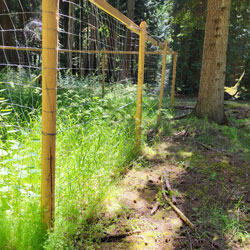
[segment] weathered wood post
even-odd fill
[[[57,85],[58,52],[58,26],[59,0],[43,0],[42,3],[42,158],[41,181],[41,197],[42,219],[45,228],[50,228],[53,226],[55,205],[55,157],[56,135],[56,107]]]
[[[167,55],[168,43],[167,39],[165,42],[165,46],[163,51],[162,66],[161,83],[160,92],[159,109],[159,113],[157,118],[157,122],[158,126],[160,124],[161,120],[162,113],[161,113],[163,102],[164,90],[164,86],[166,71]]]
[[[178,56],[177,52],[174,52],[173,65],[173,76],[172,80],[171,95],[171,109],[175,108],[174,107],[174,101],[175,89],[176,73],[177,55]]]
[[[142,97],[144,78],[144,71],[145,57],[145,53],[146,33],[146,22],[142,21],[140,25],[140,32],[139,51],[139,58],[138,73],[138,77],[137,96],[136,115],[136,145],[138,151],[140,149],[141,139],[141,132],[142,112]]]

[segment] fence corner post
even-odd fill
[[[58,63],[58,44],[59,0],[42,0],[42,77],[42,154],[41,159],[42,163],[41,172],[41,199],[42,223],[46,229],[52,228],[54,222],[55,200],[55,164],[56,130],[56,106]]]
[[[138,151],[140,150],[141,140],[141,132],[142,112],[142,97],[144,78],[144,74],[145,54],[146,34],[146,23],[144,20],[140,25],[140,32],[139,51],[139,56],[138,75],[137,95],[136,114],[136,134],[135,138],[136,142],[136,147]]]
[[[168,42],[169,41],[165,40],[164,48],[163,52],[162,65],[161,82],[160,91],[159,110],[159,113],[157,119],[157,125],[159,125],[161,121],[162,113],[161,113],[163,102],[164,90],[164,86],[166,71],[167,55],[168,46]]]

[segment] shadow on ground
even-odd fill
[[[165,139],[165,144],[160,144],[166,151],[170,153],[169,165],[167,169],[169,180],[176,191],[178,198],[177,205],[196,226],[195,232],[185,225],[180,228],[179,235],[175,240],[174,249],[250,249],[250,177],[249,146],[241,131],[231,136],[237,136],[237,139],[226,136],[228,129],[219,127],[215,129],[211,126],[202,131],[196,128],[190,128],[187,126],[182,130]],[[233,145],[237,141],[238,145]],[[173,172],[175,176],[171,175]]]
[[[204,250],[219,249],[246,250],[250,249],[250,128],[239,121],[238,127],[219,126],[205,122],[207,121],[189,120],[174,121],[172,125],[166,124],[165,136],[160,135],[160,143],[153,143],[158,135],[156,131],[148,138],[152,140],[145,149],[142,156],[124,176],[119,185],[120,190],[117,200],[112,202],[114,206],[121,208],[119,216],[115,215],[116,219],[105,228],[106,233],[118,235],[125,232],[136,232],[115,242],[103,242],[98,248],[103,250],[122,249],[141,250],[168,250],[200,249]],[[192,222],[195,226],[195,231],[185,224],[162,197],[162,181],[163,175],[167,178],[177,199],[176,205]],[[229,110],[237,118],[242,115],[242,109],[233,109]],[[150,214],[158,201],[160,206],[154,215]],[[112,215],[106,213],[105,217],[112,217]]]

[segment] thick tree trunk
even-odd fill
[[[208,0],[207,17],[203,53],[203,57],[199,91],[197,104],[195,110],[195,114],[199,117],[206,117],[210,120],[212,120],[220,124],[225,121],[224,104],[224,88],[226,64],[226,56],[228,40],[229,24],[231,0]]]

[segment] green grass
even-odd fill
[[[221,126],[204,119],[199,119],[192,117],[171,122],[164,124],[163,134],[174,138],[174,143],[168,149],[173,155],[171,159],[172,163],[180,167],[184,172],[181,177],[184,186],[186,201],[187,215],[191,217],[198,228],[197,232],[192,236],[196,239],[206,241],[208,245],[212,242],[219,241],[221,249],[229,249],[236,246],[248,249],[250,237],[249,230],[249,208],[248,203],[249,186],[247,176],[249,169],[250,137],[249,126],[242,127],[238,127],[233,116],[228,116],[229,121],[236,126]],[[249,118],[237,119],[239,124],[246,124]]]
[[[41,145],[40,136],[41,132],[40,100],[36,99],[36,104],[33,103],[35,94],[28,91],[34,82],[30,79],[25,91],[22,89],[22,96],[18,95],[18,90],[11,86],[1,85],[3,99],[19,104],[21,97],[25,102],[25,106],[33,106],[32,115],[25,108],[13,111],[11,104],[8,108],[12,111],[4,117],[4,123],[11,125],[1,132],[0,148],[1,152],[0,160],[1,164],[0,174],[1,178],[0,185],[0,249],[15,249],[19,250],[34,249],[76,249],[76,239],[81,235],[84,240],[82,244],[90,247],[98,229],[92,222],[102,206],[102,202],[127,165],[136,157],[134,134],[134,121],[136,98],[136,87],[129,84],[123,85],[115,84],[112,91],[108,88],[105,98],[101,99],[101,89],[99,83],[93,78],[89,78],[82,82],[70,76],[61,80],[58,95],[57,127],[58,131],[56,145],[56,218],[54,230],[48,234],[42,230],[40,210],[40,163]],[[157,103],[154,98],[145,96],[144,103],[144,121],[143,125],[145,129],[156,120],[155,108]],[[22,86],[26,84],[27,78],[16,77],[16,81]],[[7,105],[2,104],[1,110],[5,109]],[[18,122],[18,128],[11,132]],[[27,119],[22,120],[23,113]]]

